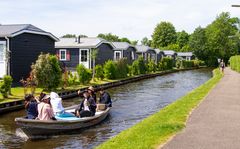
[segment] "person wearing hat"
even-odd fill
[[[41,98],[41,102],[38,105],[38,115],[37,119],[42,120],[56,120],[54,116],[53,110],[50,104],[50,96],[45,94],[46,95]]]
[[[95,103],[96,103],[97,100],[95,99],[97,98],[96,95],[95,90],[93,86],[90,86],[87,90],[91,97],[94,99]]]
[[[65,111],[65,110],[62,104],[62,98],[60,98],[58,94],[54,92],[51,92],[50,95],[51,100],[50,101],[54,114],[55,115],[59,116],[60,117],[75,117],[75,115],[71,113]]]
[[[79,117],[87,117],[94,116],[96,111],[96,104],[94,100],[90,95],[88,91],[85,91],[83,94],[83,99],[80,104],[78,108],[76,110],[76,116]]]

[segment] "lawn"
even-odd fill
[[[121,133],[102,144],[95,148],[99,149],[111,149],[115,148],[126,149],[130,149],[137,148],[142,149],[155,148],[164,143],[172,136],[184,128],[189,114],[200,102],[219,81],[223,76],[218,69],[214,69],[214,76],[204,84],[190,92],[186,95],[182,97],[175,102],[167,106],[158,112],[147,118],[130,128],[126,130],[121,132]]]

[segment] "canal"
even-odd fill
[[[110,138],[114,136],[152,114],[158,111],[167,105],[173,102],[177,99],[205,82],[212,77],[211,69],[197,69],[199,70],[183,71],[153,78],[125,85],[108,90],[111,94],[113,101],[113,107],[108,117],[105,121],[98,125],[85,130],[78,131],[71,134],[55,136],[47,139],[31,141],[24,136],[19,128],[15,125],[14,120],[15,117],[23,116],[26,112],[23,110],[6,114],[0,116],[0,148],[24,148],[28,149],[47,148],[92,148],[100,144]],[[64,100],[64,106],[68,106],[79,103],[81,99],[75,97],[75,99]]]

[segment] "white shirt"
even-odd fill
[[[86,99],[84,99],[84,111],[90,111],[88,104],[88,100]]]
[[[58,112],[63,112],[64,110],[63,106],[62,105],[62,99],[60,98],[53,98],[55,99],[51,99],[50,102],[52,106],[52,108],[55,114]]]

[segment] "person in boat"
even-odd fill
[[[56,120],[54,116],[53,110],[50,104],[50,96],[48,95],[43,96],[40,100],[41,100],[39,104],[38,105],[38,115],[37,119],[42,120]]]
[[[100,90],[100,97],[99,101],[97,105],[97,111],[105,110],[106,108],[111,107],[112,107],[112,101],[109,93],[107,92],[102,88]]]
[[[60,98],[58,94],[54,92],[51,92],[50,95],[51,100],[50,101],[54,114],[55,115],[61,117],[75,117],[75,115],[71,113],[65,111],[65,110],[62,104],[62,98]]]
[[[87,90],[91,97],[94,99],[95,103],[97,102],[97,98],[94,87],[92,86],[90,86]]]
[[[79,117],[87,117],[94,116],[96,111],[96,105],[95,101],[90,95],[88,91],[85,91],[83,94],[83,99],[80,104],[78,108],[76,110],[76,116]]]
[[[37,108],[38,104],[36,100],[35,100],[33,95],[31,94],[27,94],[25,97],[25,102],[24,102],[27,115],[27,117],[25,118],[30,119],[34,119],[38,116],[38,112]]]

